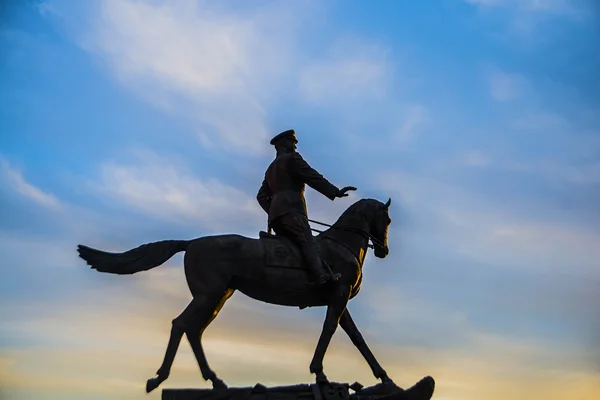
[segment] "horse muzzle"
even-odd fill
[[[389,254],[389,250],[388,246],[384,246],[382,247],[376,246],[374,250],[375,250],[374,253],[376,257],[380,258],[384,258]]]

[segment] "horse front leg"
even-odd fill
[[[337,288],[338,293],[332,296],[332,300],[328,306],[325,320],[323,326],[313,358],[310,364],[310,372],[316,374],[316,383],[326,383],[329,381],[323,371],[323,361],[326,351],[331,339],[337,328],[340,318],[344,312],[350,293],[349,289]]]
[[[342,328],[347,334],[353,343],[358,349],[369,365],[375,377],[381,379],[382,383],[391,384],[395,384],[388,376],[385,370],[381,366],[371,351],[368,346],[351,317],[347,307],[341,317],[339,323]]]

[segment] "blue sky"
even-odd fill
[[[254,198],[274,151],[267,141],[281,130],[295,128],[303,157],[337,186],[355,185],[360,190],[333,203],[309,189],[306,193],[311,217],[330,223],[359,197],[392,198],[389,258],[380,260],[368,255],[362,292],[349,306],[368,343],[399,385],[409,386],[426,374],[437,378],[437,399],[534,399],[591,398],[599,394],[600,216],[600,51],[599,10],[592,1],[534,0],[441,0],[436,2],[296,1],[58,1],[7,2],[1,24],[0,247],[2,256],[0,290],[0,393],[10,398],[159,398],[160,392],[144,395],[143,385],[161,363],[171,321],[190,301],[179,255],[158,269],[132,277],[108,276],[90,271],[75,255],[77,243],[119,252],[149,241],[236,232],[255,238],[267,220]],[[229,385],[309,383],[308,367],[325,310],[295,310],[260,304],[236,293],[204,338],[210,363]],[[335,336],[324,364],[329,377],[339,381],[375,383],[365,362],[340,330]],[[186,343],[181,348],[166,387],[205,386]]]

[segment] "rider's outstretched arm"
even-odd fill
[[[333,201],[338,196],[339,190],[336,186],[331,183],[305,161],[299,153],[294,153],[288,162],[287,166],[290,172],[299,179],[303,181],[307,185],[316,190]]]

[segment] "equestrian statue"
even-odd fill
[[[345,197],[354,187],[337,188],[309,165],[296,150],[297,139],[294,130],[288,130],[274,137],[271,141],[277,152],[276,157],[267,170],[256,198],[262,208],[268,215],[268,232],[261,231],[258,239],[232,234],[199,237],[191,240],[164,240],[145,244],[121,253],[110,253],[82,245],[78,246],[79,256],[99,272],[126,275],[148,270],[160,266],[177,253],[184,252],[184,267],[187,283],[193,298],[186,308],[173,321],[164,359],[155,376],[147,380],[146,391],[151,392],[168,378],[181,338],[186,335],[199,366],[203,379],[211,381],[213,389],[227,389],[226,385],[209,366],[201,341],[203,333],[229,298],[237,290],[256,300],[272,304],[302,308],[322,306],[326,307],[326,315],[309,369],[315,376],[316,384],[322,386],[330,384],[323,370],[323,360],[331,338],[339,325],[348,335],[383,386],[400,390],[374,356],[354,322],[347,307],[347,302],[358,294],[361,286],[363,264],[369,247],[373,247],[376,258],[385,258],[389,253],[387,235],[391,220],[389,215],[390,199],[385,203],[372,199],[361,199],[346,209],[335,223],[315,237],[311,233],[304,196],[305,184],[332,199]],[[428,377],[419,388],[426,387],[426,395],[419,397],[429,399],[433,391],[433,379]],[[270,233],[272,227],[276,235]]]
[[[316,241],[310,229],[304,193],[305,185],[308,185],[330,199],[348,196],[347,192],[357,188],[348,186],[340,190],[326,179],[309,165],[296,150],[297,139],[294,130],[287,130],[274,137],[269,143],[276,148],[276,157],[267,170],[262,184],[257,195],[258,202],[268,215],[269,231],[272,227],[276,234],[290,238],[300,248],[307,267],[315,276],[320,284],[338,280],[341,274],[332,274],[330,270],[325,269],[324,264],[319,254]]]

